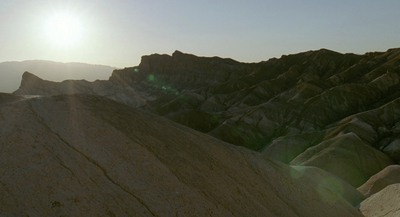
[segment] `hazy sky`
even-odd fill
[[[109,65],[119,67],[135,66],[139,64],[141,56],[156,53],[165,53],[170,54],[176,50],[202,56],[215,56],[228,57],[244,62],[257,62],[281,55],[325,48],[341,52],[364,53],[368,51],[384,51],[389,48],[400,47],[400,0],[240,0],[77,0],[62,1],[54,0],[0,0],[0,61],[19,61],[31,59],[41,59],[65,62],[80,62]],[[75,40],[65,43],[60,39],[56,39],[52,31],[57,28],[54,23],[62,23],[57,18],[60,14],[73,18],[79,29],[70,29],[65,35],[73,34]]]

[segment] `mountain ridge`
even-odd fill
[[[29,71],[36,74],[40,77],[42,77],[48,80],[57,81],[62,81],[68,79],[83,79],[91,81],[94,81],[98,79],[103,79],[104,80],[108,78],[110,73],[116,68],[114,67],[97,64],[93,64],[74,62],[70,62],[66,63],[47,60],[27,60],[23,61],[9,61],[0,63],[0,92],[6,92],[10,93],[18,89],[20,82],[21,75],[26,71]]]

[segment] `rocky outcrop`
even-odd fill
[[[125,105],[101,96],[89,95],[56,95],[58,96],[39,97],[0,104],[0,165],[2,169],[0,177],[0,216],[7,216],[261,216],[362,216],[354,207],[341,196],[338,186],[334,187],[322,183],[316,187],[315,182],[329,176],[322,174],[320,179],[315,179],[311,176],[302,176],[304,172],[273,160],[263,159],[259,153],[223,142],[206,134],[191,129],[145,111]],[[354,197],[344,196],[350,201],[354,202]]]
[[[368,198],[361,203],[360,210],[365,217],[374,217],[378,216],[383,217],[396,217],[400,215],[400,197],[399,199],[400,191],[400,184],[393,184],[388,186],[384,189]]]
[[[380,191],[388,186],[392,184],[400,183],[400,165],[390,165],[378,173],[374,175],[364,184],[357,189],[366,197],[368,197]]]
[[[98,95],[105,96],[109,98],[135,107],[142,106],[146,104],[145,100],[132,88],[124,86],[115,85],[111,82],[107,81],[97,80],[93,82],[89,82],[85,80],[67,80],[60,82],[56,82],[44,80],[29,72],[25,72],[22,77],[21,85],[19,89],[12,94],[19,95],[42,95],[46,96],[48,95],[71,94],[77,94],[81,93]]]

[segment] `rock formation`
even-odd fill
[[[366,197],[368,197],[380,191],[390,185],[400,183],[400,165],[390,165],[378,173],[371,177],[368,181],[358,188],[359,191]]]
[[[156,54],[142,57],[140,65],[114,71],[108,80],[91,82],[83,81],[74,81],[52,82],[43,80],[28,72],[23,75],[20,88],[13,95],[24,97],[37,95],[50,96],[62,94],[89,94],[101,96],[117,101],[131,107],[135,107],[166,118],[228,143],[258,152],[257,158],[270,163],[271,159],[291,165],[287,170],[319,180],[327,179],[336,181],[330,184],[330,191],[338,193],[341,185],[350,194],[343,197],[354,206],[364,197],[356,192],[356,187],[367,197],[371,195],[369,186],[375,185],[371,177],[389,166],[400,162],[400,48],[380,52],[373,52],[362,55],[350,54],[343,54],[324,49],[283,56],[258,63],[241,63],[234,60],[215,57],[201,57],[176,51],[171,56]],[[322,172],[309,168],[320,168]]]
[[[378,216],[383,217],[396,217],[400,215],[400,184],[391,184],[381,191],[373,195],[361,203],[360,210],[365,217],[374,217]]]
[[[208,135],[191,129],[145,111],[121,104],[102,96],[86,95],[60,95],[47,97],[37,97],[0,104],[0,166],[2,170],[0,178],[0,216],[7,216],[362,216],[340,193],[325,183],[315,184],[323,179],[315,179],[311,176],[305,176],[301,169],[292,169],[288,166],[276,161],[263,159],[259,153],[240,147],[233,146]],[[357,199],[352,192],[353,197],[344,196],[349,200]]]
[[[397,61],[400,57],[400,49],[393,49],[383,53],[368,53],[364,55],[342,54],[324,49],[317,51],[310,51],[252,64],[240,63],[230,59],[223,59],[216,57],[198,57],[176,51],[172,56],[155,54],[143,57],[139,66],[114,71],[108,82],[97,82],[100,87],[84,89],[80,83],[72,84],[67,88],[68,84],[57,83],[56,87],[40,91],[37,86],[30,86],[23,80],[17,94],[39,94],[49,95],[72,92],[70,89],[79,89],[74,92],[96,93],[107,96],[104,92],[106,88],[109,95],[121,92],[121,88],[128,88],[132,91],[118,101],[142,106],[145,104],[128,102],[129,94],[142,97],[147,101],[146,108],[164,116],[169,117],[184,124],[197,123],[196,116],[187,114],[192,112],[205,114],[205,119],[201,122],[208,123],[210,127],[199,126],[200,130],[204,131],[225,141],[252,149],[259,150],[269,145],[275,139],[282,136],[299,134],[324,129],[350,115],[383,105],[398,97],[395,91],[399,81],[399,69]],[[237,130],[246,132],[246,137],[235,134]]]

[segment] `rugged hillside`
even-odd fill
[[[142,57],[140,66],[119,70],[115,70],[109,80],[113,87],[108,91],[118,93],[120,87],[131,88],[148,102],[146,108],[192,128],[208,133],[228,142],[256,150],[262,149],[280,136],[299,134],[326,129],[347,116],[381,106],[397,98],[397,93],[400,50],[395,48],[384,53],[368,53],[364,55],[342,54],[324,49],[320,50],[284,56],[279,59],[271,59],[265,62],[250,64],[240,63],[230,59],[199,57],[176,51],[172,56],[156,54]],[[50,88],[45,84],[31,86],[23,80],[17,94],[56,94],[66,92],[65,84]],[[245,137],[235,132],[246,132]],[[85,92],[93,92],[93,88]],[[124,102],[124,98],[118,101]]]
[[[206,134],[191,129],[145,111],[125,105],[101,96],[89,95],[65,95],[25,98],[4,94],[0,94],[0,195],[0,216],[7,216],[336,216],[363,216],[354,207],[364,197],[352,187],[339,179],[317,168],[300,166],[292,167],[279,162],[262,158],[261,154],[244,148],[231,145]]]
[[[102,95],[126,104],[148,110],[194,129],[211,135],[226,142],[261,152],[264,157],[278,160],[287,164],[319,167],[343,179],[355,187],[362,185],[373,175],[390,165],[400,162],[399,127],[400,113],[400,49],[391,49],[386,52],[373,52],[362,55],[342,54],[324,49],[273,58],[264,62],[248,64],[217,57],[199,57],[177,51],[171,56],[155,54],[143,57],[139,66],[114,71],[108,81],[85,82],[81,81],[66,81],[58,83],[43,80],[27,72],[24,74],[20,88],[13,94],[22,95],[55,95],[63,93],[86,93]]]

